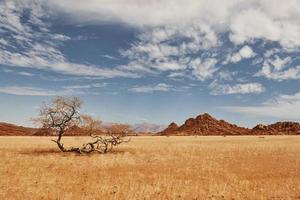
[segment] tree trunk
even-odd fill
[[[61,142],[61,139],[64,132],[65,131],[61,130],[60,129],[58,137],[56,141],[57,144],[59,148],[62,152],[66,152],[68,150],[66,150]]]

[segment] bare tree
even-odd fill
[[[95,152],[102,153],[106,153],[112,150],[114,146],[116,146],[124,142],[128,142],[130,140],[125,140],[126,135],[113,132],[109,132],[109,134],[105,136],[98,135],[94,135],[95,130],[100,130],[101,121],[94,119],[90,116],[80,114],[79,111],[82,105],[82,101],[78,98],[74,97],[73,98],[55,97],[49,105],[45,104],[40,108],[40,112],[39,116],[33,120],[38,124],[42,126],[42,128],[49,129],[57,135],[57,139],[51,141],[56,143],[61,151],[66,152],[88,153]],[[93,140],[93,141],[83,144],[82,147],[72,147],[66,148],[61,140],[63,135],[68,131],[75,126],[81,127],[81,130],[86,132]]]
[[[132,132],[132,127],[130,125],[126,124],[113,124],[108,130],[108,132],[112,134],[122,135],[126,136],[124,135],[128,135],[132,134],[133,130]]]

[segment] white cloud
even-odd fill
[[[157,0],[142,3],[137,0],[133,0],[127,1],[123,0],[101,1],[89,0],[88,3],[79,1],[71,2],[63,0],[59,0],[48,3],[51,7],[71,16],[74,21],[94,23],[105,23],[110,22],[121,23],[138,28],[142,31],[137,37],[139,41],[133,43],[129,49],[120,51],[123,56],[129,59],[129,63],[118,68],[122,71],[153,73],[160,71],[181,71],[186,70],[188,65],[192,65],[193,59],[203,59],[203,51],[208,50],[212,51],[217,50],[222,43],[219,36],[224,33],[229,33],[231,42],[235,45],[245,44],[246,45],[230,57],[226,64],[229,62],[237,63],[243,59],[249,59],[256,55],[247,43],[252,43],[260,39],[266,41],[278,42],[284,49],[296,49],[300,47],[300,2],[296,0],[289,0],[285,1],[275,0],[229,0],[220,2],[219,0],[189,0],[185,1]],[[195,70],[192,75],[196,76],[201,80],[207,79]],[[216,55],[220,55],[221,52],[215,51]]]
[[[108,21],[113,22],[125,23],[131,26],[142,27],[148,26],[152,27],[169,26],[184,26],[195,21],[206,22],[208,26],[219,32],[230,32],[232,41],[238,44],[257,39],[262,39],[279,42],[283,46],[287,48],[294,48],[300,46],[300,2],[297,0],[288,0],[284,1],[280,0],[228,0],[224,1],[216,0],[181,0],[177,1],[169,0],[155,0],[147,2],[141,2],[138,0],[108,0],[98,1],[96,0],[80,1],[54,0],[46,2],[52,7],[72,16],[73,20],[81,22],[100,23],[104,23]],[[156,35],[161,38],[168,37],[165,33],[161,32]]]
[[[151,29],[147,29],[137,36],[140,42],[136,42],[128,49],[120,51],[121,55],[129,59],[131,61],[126,65],[127,69],[133,68],[133,70],[148,71],[146,70],[165,71],[172,71],[185,70],[190,60],[190,55],[195,55],[199,56],[199,51],[209,49],[218,46],[219,41],[214,31],[210,27],[203,23],[199,22],[195,22],[188,26],[178,26],[180,27],[172,26],[158,27]]]
[[[74,85],[62,86],[61,88],[53,89],[49,89],[37,87],[27,86],[0,86],[0,93],[10,94],[12,95],[33,96],[56,96],[63,95],[61,96],[70,95],[93,94],[96,95],[99,93],[92,92],[90,89],[96,88],[100,88],[104,87],[108,84],[104,82],[102,83],[97,83],[78,85]],[[165,85],[161,85],[162,88]]]
[[[130,91],[138,93],[150,93],[158,91],[162,92],[166,92],[172,90],[172,86],[169,85],[164,83],[160,83],[156,85],[137,86],[133,87],[130,90]]]
[[[275,54],[280,52],[281,50],[278,48],[275,48],[267,50],[264,54],[264,58],[269,58]]]
[[[239,44],[243,43],[252,39],[260,38],[265,39],[269,39],[275,41],[279,40],[280,38],[280,28],[278,23],[265,13],[262,11],[258,9],[249,9],[237,14],[234,17],[231,24],[230,23],[230,28],[232,31],[232,33],[230,37],[232,41]]]
[[[261,93],[265,91],[265,89],[263,85],[259,83],[248,83],[231,85],[225,84],[221,84],[214,82],[210,85],[211,92],[209,93],[213,95],[233,94],[248,94],[252,93],[257,94]]]
[[[65,86],[62,88],[67,89],[86,89],[97,88],[101,88],[107,86],[107,83],[103,82],[105,83],[99,83],[89,84],[77,85],[73,85]]]
[[[203,3],[200,1],[189,0],[185,1],[179,1],[175,2],[171,0],[156,0],[149,2],[143,2],[136,0],[104,0],[100,1],[94,0],[90,0],[84,3],[80,1],[73,1],[55,0],[48,3],[57,8],[58,8],[74,17],[76,21],[84,22],[89,21],[95,21],[99,23],[103,23],[108,21],[129,23],[128,24],[136,26],[158,26],[172,23],[176,24],[179,22],[183,23],[191,20],[197,17],[198,7]],[[185,9],[185,13],[181,11]],[[93,15],[89,14],[93,13]],[[141,16],[143,17],[136,17]]]
[[[23,76],[27,76],[29,77],[36,76],[32,73],[31,73],[23,71],[16,71],[9,69],[4,68],[3,71],[3,72],[7,73],[11,73]]]
[[[0,87],[0,93],[10,94],[13,95],[32,96],[48,96],[65,95],[69,95],[74,94],[74,91],[72,90],[58,90],[60,91],[46,89],[33,87],[17,86],[3,86],[5,87]]]
[[[261,105],[249,106],[236,106],[224,107],[222,108],[230,112],[234,112],[239,113],[256,116],[269,117],[280,118],[278,119],[284,120],[291,119],[295,120],[300,120],[299,112],[297,112],[300,108],[300,92],[292,95],[281,95],[275,98],[275,100],[272,100]]]
[[[193,70],[192,72],[195,77],[200,80],[203,81],[207,79],[212,77],[214,73],[215,72],[219,69],[215,66],[217,62],[217,60],[213,58],[210,58],[203,61],[201,59],[197,58],[193,60],[192,60],[189,65]]]
[[[7,46],[8,44],[8,42],[2,38],[0,38],[0,48],[3,46]]]
[[[214,81],[231,81],[233,80],[233,76],[237,75],[239,73],[235,72],[223,71],[219,71],[217,74],[216,78],[218,78]]]
[[[31,76],[29,77],[34,76],[32,73],[21,71],[22,72],[17,72],[17,74],[24,76]]]
[[[123,71],[116,69],[108,69],[93,65],[88,65],[73,63],[65,59],[61,52],[55,53],[55,52],[48,51],[52,49],[45,47],[45,51],[37,51],[31,50],[26,52],[20,53],[16,53],[10,52],[5,50],[0,52],[0,64],[17,67],[33,68],[43,70],[53,71],[59,73],[68,75],[83,76],[97,76],[109,78],[116,77],[138,77],[138,75],[133,73]]]
[[[169,78],[170,78],[175,80],[180,79],[188,76],[183,72],[173,72],[169,74],[168,77]]]
[[[102,57],[112,60],[119,60],[119,59],[113,56],[107,55],[101,55]]]
[[[286,65],[290,63],[292,60],[292,58],[291,57],[287,57],[283,59],[279,58],[281,57],[275,56],[275,59],[274,60],[270,59],[266,61],[268,62],[272,65],[273,65],[275,70],[279,71],[286,67]]]
[[[254,57],[255,55],[255,54],[252,49],[252,48],[247,45],[246,45],[243,47],[236,53],[231,56],[229,56],[228,61],[225,61],[225,64],[229,63],[227,62],[229,61],[233,63],[237,63],[244,59],[248,59]]]
[[[44,18],[48,13],[39,2],[27,0],[23,2],[11,1],[4,1],[0,3],[0,31],[6,33],[3,40],[3,37],[0,42],[0,46],[2,49],[0,52],[0,64],[10,66],[19,67],[34,68],[44,70],[54,71],[59,73],[78,76],[97,76],[110,78],[115,77],[138,77],[134,73],[122,71],[118,69],[107,68],[100,66],[82,64],[69,61],[58,48],[62,41],[70,39],[68,36],[60,34],[53,33],[48,29],[49,25],[40,19]],[[22,15],[27,10],[28,18],[26,22],[22,21]]]
[[[273,70],[271,66],[267,64],[265,64],[262,69],[262,70],[257,73],[256,76],[263,76],[269,79],[277,80],[279,81],[293,79],[300,79],[300,66],[298,66],[284,70],[280,71]]]
[[[277,56],[273,57],[275,58],[266,58],[263,63],[262,69],[254,75],[256,76],[260,76],[265,77],[269,79],[281,81],[283,80],[296,79],[300,79],[300,66],[297,66],[288,68],[292,62],[292,58],[290,57],[286,57],[283,59]]]
[[[242,58],[250,58],[254,56],[255,54],[251,48],[252,47],[250,47],[246,45],[247,46],[243,46],[245,47],[241,48],[239,52]]]
[[[256,39],[260,39],[278,42],[281,45],[286,48],[298,48],[300,45],[300,33],[299,12],[300,2],[296,0],[291,0],[283,2],[276,0],[271,1],[269,0],[264,0],[260,1],[255,1],[249,8],[237,13],[233,13],[232,19],[229,26],[231,31],[230,40],[237,44],[240,44],[251,41]],[[276,7],[272,6],[277,3]],[[281,13],[285,12],[283,16]],[[256,2],[257,6],[254,6]],[[294,12],[298,12],[297,14]],[[265,3],[268,2],[269,4]]]
[[[222,43],[223,37],[229,33],[229,38],[233,45],[244,45],[239,51],[230,56],[229,62],[238,62],[244,59],[252,58],[256,55],[248,44],[251,45],[258,40],[263,40],[267,42],[276,42],[289,51],[296,51],[300,46],[300,1],[296,0],[228,0],[224,1],[214,0],[155,0],[148,2],[142,2],[138,0],[103,0],[69,1],[65,0],[41,1],[26,0],[21,2],[17,1],[8,0],[0,2],[1,22],[0,27],[2,32],[11,32],[11,38],[0,39],[0,47],[4,48],[0,53],[0,63],[9,66],[27,67],[53,71],[59,73],[77,76],[96,76],[109,78],[116,77],[139,77],[146,73],[154,74],[167,71],[185,74],[191,78],[195,77],[201,81],[211,78],[217,70],[215,64],[220,62],[224,52],[228,53],[228,47]],[[121,23],[138,29],[137,40],[133,42],[129,48],[120,51],[121,55],[130,61],[126,64],[110,68],[103,66],[85,64],[72,62],[60,50],[59,45],[71,38],[66,35],[57,34],[50,31],[50,25],[46,23],[47,17],[54,15],[69,15],[65,19],[72,20],[72,23],[83,24],[87,22],[92,24],[115,23]],[[265,67],[259,75],[278,80],[299,77],[299,67],[274,71]],[[21,22],[21,15],[24,10],[28,11],[28,23]],[[216,60],[214,62],[206,61],[208,57]],[[116,59],[109,55],[102,55],[106,58]],[[271,66],[272,69],[282,64],[278,63]],[[15,49],[6,48],[7,44]]]

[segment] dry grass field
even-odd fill
[[[261,138],[257,136],[233,137],[177,137],[133,137],[131,142],[121,145],[112,153],[104,155],[78,155],[74,153],[60,153],[49,137],[0,137],[0,199],[114,199],[118,200],[125,199],[249,199],[300,199],[300,137],[294,136],[268,136]],[[65,143],[70,144],[80,143],[87,138],[82,137],[64,138]]]

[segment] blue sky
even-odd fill
[[[104,121],[135,124],[143,122],[167,124],[173,121],[181,123],[188,118],[205,112],[241,125],[251,127],[257,123],[270,123],[282,120],[299,121],[300,101],[300,2],[296,0],[281,1],[277,0],[230,0],[226,1],[210,0],[187,0],[183,1],[159,0],[144,2],[137,0],[101,0],[72,1],[62,0],[45,1],[23,0],[25,1],[3,0],[0,3],[0,107],[1,111],[0,120],[25,125],[31,125],[30,118],[36,116],[38,106],[57,95],[81,97],[85,103],[83,111],[100,118]]]

